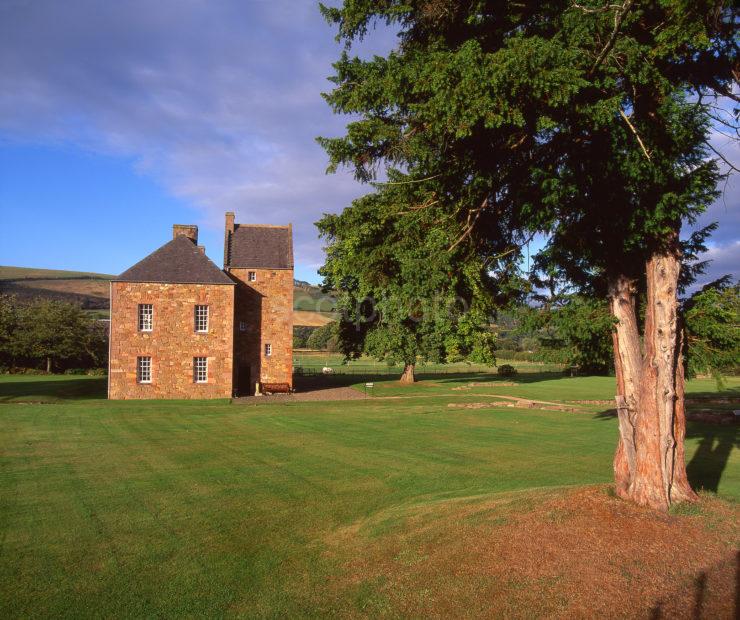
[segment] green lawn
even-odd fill
[[[525,491],[610,482],[616,420],[599,413],[605,406],[583,414],[504,408],[450,409],[448,403],[469,401],[495,390],[476,386],[472,394],[450,388],[467,384],[469,377],[445,377],[405,389],[406,399],[371,399],[348,402],[267,403],[250,407],[218,402],[109,402],[94,398],[105,391],[105,379],[82,377],[0,377],[0,445],[0,617],[55,616],[102,616],[245,615],[255,617],[294,617],[366,614],[376,583],[362,581],[340,588],[335,585],[352,550],[336,533],[371,526],[370,536],[381,537],[407,524],[409,510]],[[687,445],[692,481],[736,502],[740,497],[740,467],[733,428],[690,423]],[[501,393],[553,400],[611,398],[613,378],[566,379],[539,374],[520,386],[494,388]],[[391,382],[379,385],[378,393],[397,395],[399,388]],[[712,392],[712,382],[689,384],[694,392]],[[9,401],[58,401],[50,405]]]

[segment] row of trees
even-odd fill
[[[725,122],[736,132],[732,115],[724,115],[723,100],[740,101],[733,89],[738,77],[737,6],[728,0],[582,0],[524,0],[516,3],[446,0],[346,0],[339,8],[321,8],[347,48],[367,35],[378,20],[399,30],[399,46],[387,55],[361,59],[344,52],[335,66],[334,90],[325,96],[335,112],[354,115],[343,137],[319,139],[330,157],[330,170],[346,164],[361,181],[375,181],[381,169],[389,178],[339,216],[328,216],[318,224],[330,245],[324,278],[344,295],[345,310],[360,319],[343,324],[362,327],[364,318],[377,316],[386,340],[433,338],[442,347],[449,333],[421,319],[422,329],[407,330],[409,317],[418,317],[416,300],[433,290],[446,299],[461,299],[484,315],[488,301],[510,292],[516,265],[528,240],[541,233],[549,240],[537,259],[550,270],[558,270],[582,295],[607,301],[615,323],[612,336],[620,433],[614,464],[617,493],[638,503],[666,510],[670,503],[697,498],[686,478],[683,351],[686,336],[679,320],[679,288],[691,273],[683,259],[688,248],[699,248],[710,231],[705,230],[682,242],[681,225],[692,222],[716,197],[720,172],[709,140],[712,123]],[[392,305],[377,312],[362,310],[365,298],[391,299]],[[377,245],[365,258],[353,246],[367,247],[367,238]],[[347,353],[352,353],[353,338],[347,333]],[[406,311],[393,315],[406,302]]]
[[[293,349],[300,349],[304,348],[314,350],[319,350],[331,352],[339,352],[339,341],[338,324],[333,321],[322,326],[318,327],[294,326]]]
[[[615,321],[605,300],[584,297],[580,295],[570,295],[562,297],[557,304],[544,304],[537,306],[522,306],[514,314],[518,322],[512,333],[514,337],[497,341],[497,356],[504,357],[504,346],[515,347],[530,353],[527,358],[532,360],[567,364],[584,374],[605,374],[614,371],[614,359],[612,353],[612,335],[615,329]],[[740,373],[740,286],[727,276],[705,286],[680,303],[680,316],[686,335],[683,345],[684,368],[687,376],[712,375],[722,387],[724,375]]]
[[[108,324],[89,318],[78,305],[55,300],[39,299],[21,303],[14,297],[0,294],[0,367],[7,369],[20,368],[41,368],[49,372],[61,371],[73,368],[100,368],[106,366],[108,341]]]

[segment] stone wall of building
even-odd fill
[[[233,376],[234,300],[236,287],[229,285],[175,284],[112,282],[110,308],[111,314],[109,384],[109,399],[188,398],[228,398],[232,396]],[[153,304],[153,330],[149,332],[138,331],[138,304]],[[152,360],[152,381],[149,385],[137,382],[137,356],[150,356]],[[209,326],[207,334],[195,332],[194,305],[209,305]],[[195,383],[193,357],[208,357],[208,383]]]
[[[286,383],[292,386],[293,300],[293,269],[265,269],[231,268],[227,270],[236,281],[234,357],[235,386],[241,386],[240,393],[245,393],[245,384],[249,385],[248,391],[253,392],[256,383]],[[264,349],[267,344],[271,344],[271,355],[267,356]],[[254,272],[256,277],[254,281],[249,280],[249,272]]]

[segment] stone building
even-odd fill
[[[111,312],[108,397],[112,399],[150,398],[225,398],[253,393],[266,383],[292,387],[293,252],[291,227],[235,224],[233,213],[226,213],[224,270],[217,267],[197,244],[197,226],[174,225],[172,239],[111,282],[110,301]]]

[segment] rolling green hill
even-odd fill
[[[22,299],[30,299],[39,297],[66,301],[79,304],[86,310],[107,310],[109,306],[109,280],[115,276],[98,273],[30,268],[10,266],[0,266],[0,293],[10,294]],[[332,320],[335,301],[333,296],[323,293],[320,288],[305,282],[296,280],[294,284],[294,321],[296,325],[320,326]]]

